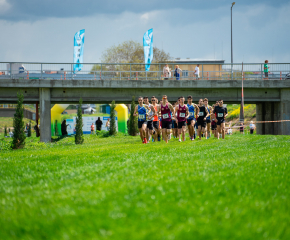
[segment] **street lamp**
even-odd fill
[[[232,35],[232,9],[235,4],[235,2],[233,2],[231,8],[231,70],[232,80],[233,78],[233,50]]]

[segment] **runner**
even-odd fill
[[[189,135],[191,141],[193,141],[195,138],[195,131],[194,126],[196,122],[196,120],[195,116],[198,111],[198,107],[197,105],[192,103],[192,96],[188,96],[187,101],[187,105],[189,113],[189,117],[187,119],[187,123]]]
[[[140,133],[140,137],[142,141],[142,143],[147,143],[146,134],[147,118],[147,110],[149,110],[149,108],[148,106],[143,104],[143,97],[140,96],[138,99],[138,103],[139,103],[135,108],[134,114],[132,115],[137,116],[138,116],[138,128]],[[138,111],[138,115],[137,113]]]
[[[212,135],[213,133],[214,137],[217,137],[216,130],[217,129],[217,125],[215,121],[216,117],[215,118],[215,113],[212,111],[210,115],[211,115],[211,125]],[[215,105],[213,105],[212,108],[213,109],[217,106]]]
[[[153,118],[155,114],[155,109],[153,112],[152,108],[151,110],[152,106],[149,102],[149,100],[147,96],[146,96],[142,99],[144,99],[144,104],[148,106],[150,110],[146,113],[148,113],[147,116],[147,120],[146,135],[146,139],[149,141],[146,143],[149,143],[151,139],[151,137],[153,133]]]
[[[160,141],[160,136],[159,121],[157,111],[157,107],[158,107],[156,98],[154,97],[156,96],[152,96],[151,98],[151,102],[153,107],[155,111],[155,113],[153,117],[153,127],[155,132],[152,139],[152,142],[154,138],[154,142],[159,141]],[[159,140],[158,139],[159,137]]]
[[[206,124],[206,119],[209,115],[207,108],[205,107],[203,103],[203,99],[201,99],[200,98],[198,108],[199,106],[199,111],[197,121],[198,128],[197,131],[200,141],[201,139],[201,135],[204,134],[206,139],[207,139]]]
[[[208,100],[206,97],[204,100],[204,104],[207,109],[209,113],[209,115],[206,120],[206,124],[207,126],[206,125],[207,134],[207,138],[210,138],[211,122],[211,117],[212,107],[208,105]]]
[[[172,106],[167,100],[167,96],[165,95],[163,95],[162,101],[158,107],[157,106],[158,111],[157,109],[158,115],[161,111],[162,125],[162,136],[164,139],[166,143],[168,143],[168,139],[167,134],[170,134],[170,131],[172,127],[172,119],[169,111],[174,112],[174,110]]]
[[[178,136],[178,126],[176,120],[177,119],[176,116],[177,116],[176,113],[172,115],[172,131],[174,138],[177,138]],[[174,110],[177,105],[177,103],[174,103],[174,104],[173,106]]]
[[[217,123],[217,137],[219,140],[219,134],[222,134],[222,139],[226,138],[225,137],[225,119],[228,114],[227,112],[227,108],[225,107],[223,107],[223,100],[219,100],[219,106],[215,107],[214,112],[216,115],[217,116],[215,120]]]
[[[158,136],[157,134],[158,140],[159,141],[161,141],[161,134],[162,130],[161,121],[161,115],[160,114],[156,112],[156,113],[158,117],[159,127]],[[158,98],[155,98],[156,102],[155,100],[157,107],[159,106],[158,102],[159,104]]]
[[[182,135],[182,141],[185,141],[186,123],[186,119],[189,117],[189,113],[187,105],[184,104],[184,100],[185,101],[184,97],[180,97],[180,104],[179,104],[174,108],[177,117],[176,118],[176,123],[178,123],[178,132],[179,142],[181,142],[181,133]]]

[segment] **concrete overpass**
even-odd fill
[[[41,126],[47,126],[47,129],[42,129],[42,133],[44,141],[50,141],[50,112],[51,104],[56,103],[77,103],[81,97],[84,103],[108,103],[114,100],[118,103],[130,103],[133,96],[155,96],[160,98],[164,94],[168,95],[169,101],[174,101],[180,96],[192,95],[195,102],[199,99],[207,97],[212,102],[219,99],[223,99],[225,103],[240,103],[241,99],[241,80],[184,80],[180,81],[172,80],[153,80],[149,81],[127,80],[50,80],[37,79],[35,80],[14,79],[2,79],[0,82],[0,103],[14,103],[18,100],[16,95],[18,91],[22,91],[24,95],[24,99],[25,103],[40,103],[40,110]],[[245,103],[257,104],[257,121],[265,121],[290,120],[290,80],[246,80],[244,83],[244,89]],[[257,124],[257,134],[280,134],[290,135],[290,122],[277,123]]]

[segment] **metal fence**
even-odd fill
[[[174,76],[175,63],[155,63],[151,64],[150,71],[145,72],[145,64],[139,63],[84,63],[81,71],[77,72],[74,72],[74,63],[50,63],[6,62],[0,62],[0,79],[32,79],[55,80],[165,80],[163,72],[163,67],[167,64],[170,69],[170,75],[168,80],[242,80],[283,80],[286,78],[286,74],[290,73],[290,63],[274,63],[268,64],[269,70],[268,76],[265,76],[264,71],[264,63],[225,64],[211,63],[207,64],[203,63],[199,64],[199,75],[195,75],[195,68],[198,64],[186,63],[177,63],[182,70],[182,73],[179,79]]]

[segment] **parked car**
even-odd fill
[[[285,80],[287,79],[290,79],[290,73],[288,73],[287,75],[286,73]]]

